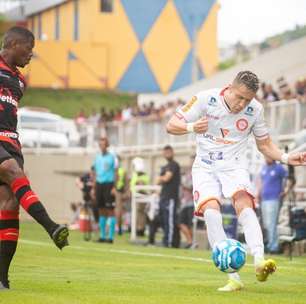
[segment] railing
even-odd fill
[[[82,147],[88,149],[97,149],[97,140],[102,135],[108,135],[111,144],[119,149],[133,149],[137,148],[139,150],[158,147],[168,144],[175,146],[185,145],[194,142],[194,135],[190,134],[181,136],[173,136],[167,133],[165,126],[169,119],[158,120],[138,118],[124,122],[111,122],[102,127],[95,126],[90,124],[83,124],[73,128],[70,121],[70,128],[71,132],[64,131],[60,124],[51,126],[50,123],[20,124],[21,131],[26,130],[37,130],[36,138],[34,147],[42,148],[47,145],[42,141],[48,134],[44,131],[53,131],[67,137],[68,144],[58,145],[58,148],[67,149],[67,147]],[[294,137],[296,133],[302,129],[302,123],[306,116],[306,103],[301,103],[295,99],[288,101],[271,102],[265,106],[265,117],[272,136],[279,141],[291,141]]]

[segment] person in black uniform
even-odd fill
[[[5,33],[3,40],[2,48],[0,52],[0,183],[0,286],[0,290],[9,289],[8,272],[11,261],[15,253],[19,234],[19,206],[21,205],[38,223],[42,225],[53,240],[56,246],[61,249],[68,244],[68,230],[66,226],[58,224],[51,220],[40,200],[36,194],[31,188],[30,183],[24,172],[23,167],[24,162],[20,144],[18,139],[17,126],[17,111],[20,99],[22,98],[26,85],[25,79],[19,71],[18,67],[22,68],[29,63],[33,54],[34,42],[35,40],[33,34],[28,30],[22,27],[13,27]]]
[[[94,170],[92,166],[90,172],[85,173],[76,179],[76,184],[78,187],[82,192],[84,205],[85,205],[85,208],[90,208],[92,211],[93,216],[96,223],[100,222],[99,221],[99,212],[94,198],[92,194],[94,179]]]
[[[161,225],[163,229],[164,234],[163,239],[163,245],[166,247],[179,247],[179,231],[177,217],[177,210],[179,197],[180,179],[180,167],[178,163],[174,160],[174,154],[173,150],[171,146],[168,145],[163,148],[163,155],[167,161],[166,165],[162,167],[160,176],[158,178],[157,183],[162,186],[160,197],[160,215]]]

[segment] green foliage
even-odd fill
[[[229,59],[219,63],[218,68],[219,71],[225,70],[235,65],[236,64],[236,60],[234,58],[230,58],[232,59]]]
[[[292,263],[288,258],[276,256],[279,267],[276,273],[265,283],[256,282],[251,258],[240,272],[246,287],[244,291],[232,293],[221,293],[215,290],[226,283],[228,277],[216,269],[211,261],[209,252],[200,250],[190,250],[148,247],[132,245],[128,242],[128,236],[118,237],[113,245],[84,242],[80,233],[76,232],[71,233],[71,246],[66,248],[61,252],[52,244],[48,236],[38,224],[30,223],[21,223],[21,238],[15,258],[12,264],[10,278],[12,291],[6,292],[0,292],[0,303],[11,304],[119,304],[187,304],[211,303],[224,304],[247,304],[256,303],[283,304],[287,303],[304,304],[306,297],[306,257],[294,257]]]
[[[68,118],[72,118],[83,108],[88,116],[93,109],[100,111],[101,106],[109,110],[121,108],[128,104],[132,104],[136,102],[136,95],[122,94],[105,91],[79,90],[64,90],[42,89],[28,89],[21,101],[21,106],[42,107],[49,109],[52,112]]]

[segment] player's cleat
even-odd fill
[[[58,225],[58,227],[53,232],[51,237],[57,247],[61,250],[66,246],[68,246],[69,245],[68,240],[69,233],[68,229],[66,225]]]
[[[276,263],[274,260],[270,259],[266,260],[264,260],[257,266],[256,267],[256,277],[258,281],[263,282],[267,280],[268,276],[276,271]]]
[[[244,285],[240,280],[235,280],[237,279],[230,278],[228,281],[228,282],[224,287],[218,288],[218,291],[227,292],[239,291],[239,290],[243,289]]]
[[[9,289],[9,282],[7,281],[4,282],[0,281],[0,291],[4,291]]]

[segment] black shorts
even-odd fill
[[[96,199],[97,207],[99,208],[114,209],[115,205],[115,198],[111,193],[112,188],[114,187],[114,183],[106,183],[102,184],[96,183]]]
[[[12,144],[8,142],[2,141],[0,141],[0,164],[6,160],[14,158],[22,170],[24,165],[24,160],[23,156],[21,152],[20,145],[18,141],[14,141],[15,144]],[[0,180],[0,185],[6,184]]]
[[[192,222],[193,218],[194,208],[193,206],[187,206],[189,207],[185,207],[181,210],[179,218],[179,222],[180,224],[184,224],[189,227],[191,228],[193,224]]]

